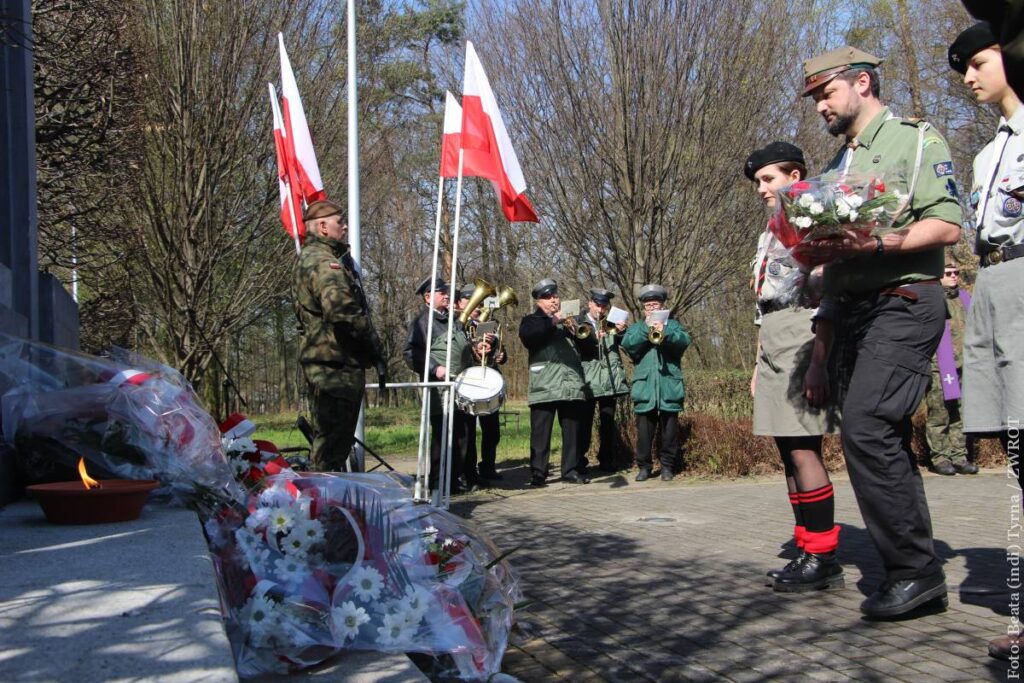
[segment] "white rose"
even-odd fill
[[[797,227],[802,228],[809,228],[813,223],[812,218],[805,216],[801,216],[794,219],[793,222]]]
[[[809,193],[803,193],[799,198],[797,203],[802,207],[807,208],[811,206],[815,202],[815,198]]]
[[[860,207],[863,203],[863,199],[858,195],[853,194],[845,196],[845,200],[852,209],[856,209]]]
[[[849,213],[848,219],[852,222],[856,220],[858,216],[858,211],[853,209],[851,209]]]
[[[836,212],[837,216],[841,218],[846,217],[850,214],[851,210],[850,205],[844,200],[845,199],[841,197],[836,200]]]
[[[813,202],[808,208],[809,212],[813,215],[817,215],[821,214],[824,210],[824,206],[818,202]]]

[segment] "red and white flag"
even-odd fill
[[[284,129],[289,147],[287,151],[298,182],[298,188],[293,187],[293,192],[297,190],[306,204],[326,198],[312,141],[297,85],[284,44],[283,35],[278,33],[282,84],[282,101]]]
[[[295,241],[297,252],[304,240],[305,226],[302,220],[302,199],[297,187],[292,181],[295,175],[289,152],[290,146],[286,137],[286,133],[274,85],[267,83],[271,101],[273,118],[275,146],[279,183],[281,220],[287,234]]]
[[[526,183],[486,75],[472,44],[467,42],[462,108],[461,141],[463,152],[463,175],[488,178],[493,182],[498,193],[502,210],[509,221],[540,222],[525,193]]]
[[[443,127],[440,168],[440,177],[447,178],[458,177],[458,168],[461,124],[462,120],[462,108],[450,91],[446,91],[446,100]]]

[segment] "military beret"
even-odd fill
[[[823,86],[845,71],[855,68],[874,68],[880,65],[883,60],[855,47],[845,46],[808,60],[803,63],[804,87],[802,95],[806,96],[816,89]]]
[[[961,74],[965,74],[970,60],[977,53],[987,48],[997,45],[998,41],[993,32],[989,23],[983,21],[977,23],[960,33],[948,49],[948,60],[952,69]]]
[[[638,297],[641,302],[656,300],[663,301],[667,300],[667,292],[665,288],[658,284],[649,284],[642,287],[639,293]]]
[[[325,218],[336,215],[343,215],[344,211],[340,205],[328,200],[319,200],[308,205],[302,220],[307,221]]]
[[[609,305],[611,299],[615,297],[615,294],[603,288],[594,288],[589,291],[591,300],[600,305]]]
[[[472,296],[476,289],[474,284],[465,284],[458,290],[459,298],[462,299],[468,299]]]
[[[557,284],[553,279],[545,278],[538,282],[534,287],[531,293],[533,299],[538,299],[553,294],[557,294],[558,290]]]
[[[795,145],[782,141],[774,141],[764,147],[753,152],[748,158],[744,167],[744,173],[749,180],[755,180],[755,173],[762,168],[770,164],[784,162],[796,162],[806,167],[806,164],[802,150]]]
[[[433,287],[431,287],[431,278],[427,277],[419,284],[415,290],[416,294],[423,295],[428,293],[428,291],[443,291],[447,292],[449,289],[449,284],[439,277],[433,280]]]

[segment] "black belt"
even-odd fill
[[[1017,258],[1024,257],[1024,244],[1014,244],[1016,245],[999,246],[981,256],[981,265],[984,267],[995,265],[1005,261],[1009,261]]]

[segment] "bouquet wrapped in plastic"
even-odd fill
[[[213,559],[227,631],[241,676],[290,671],[319,664],[345,648],[431,654],[441,675],[481,680],[499,671],[520,590],[511,568],[486,537],[461,519],[442,510],[412,503],[407,481],[396,475],[297,474],[269,442],[254,441],[234,433],[224,438],[211,416],[202,410],[188,383],[173,369],[121,352],[116,359],[99,358],[0,335],[0,406],[4,439],[35,467],[52,462],[70,466],[83,456],[93,469],[121,477],[159,479],[176,498],[198,510]]]
[[[891,230],[894,222],[906,208],[908,195],[887,189],[882,177],[833,173],[794,182],[779,191],[776,211],[769,223],[769,228],[784,247],[791,250],[794,258],[802,263],[801,246],[813,240],[841,237],[849,230],[879,236]]]

